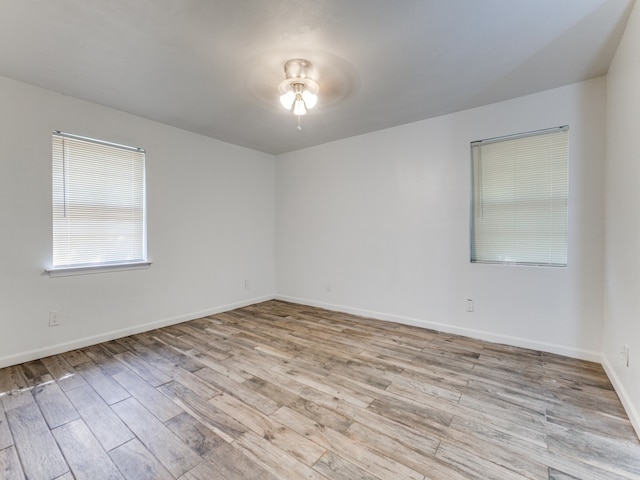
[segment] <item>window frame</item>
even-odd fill
[[[566,268],[568,264],[569,230],[569,166],[570,162],[569,141],[569,125],[562,126],[485,139],[471,142],[470,147],[471,166],[470,191],[469,246],[469,258],[471,264],[508,265],[513,266]],[[526,252],[527,247],[514,248],[505,254],[518,252],[515,260],[499,260],[498,255],[487,253],[478,253],[477,216],[478,206],[476,202],[479,198],[484,205],[483,193],[476,192],[480,188],[484,188],[484,178],[477,179],[478,174],[483,175],[480,157],[476,157],[476,151],[487,145],[504,142],[513,142],[518,140],[558,133],[563,133],[563,171],[559,174],[553,173],[553,163],[550,171],[545,173],[551,177],[551,196],[545,198],[547,202],[554,205],[560,198],[563,209],[563,224],[564,231],[561,237],[554,236],[547,241],[550,247],[559,237],[562,244],[562,251],[558,252],[563,258],[562,262],[552,261],[554,254],[549,254],[546,261],[534,260],[541,250]],[[509,200],[509,208],[516,210],[515,204],[528,198],[524,195],[514,194]],[[553,235],[554,211],[555,206],[552,206],[547,220],[550,234]],[[523,230],[507,226],[502,231],[509,231],[503,235],[523,235]],[[553,193],[558,178],[562,181],[563,195],[557,198]],[[534,240],[530,235],[520,245],[534,245]],[[515,180],[508,185],[515,189],[518,186],[522,186],[522,180]],[[517,170],[517,163],[520,158],[514,158],[512,162]],[[499,242],[495,242],[494,248],[500,246]],[[483,233],[491,234],[490,229]],[[534,177],[527,177],[528,182]],[[554,138],[549,138],[552,143]]]
[[[50,277],[87,274],[148,268],[152,262],[148,259],[147,246],[146,176],[146,153],[144,149],[54,130],[51,135],[52,149],[52,218],[52,249],[51,266],[45,270]],[[133,227],[138,233],[135,238],[139,240],[138,251],[141,257],[131,259],[123,258],[100,262],[80,262],[55,265],[54,261],[56,249],[56,211],[62,206],[67,212],[67,192],[65,184],[67,180],[64,171],[67,151],[55,149],[64,148],[65,138],[75,142],[79,149],[91,149],[91,145],[96,145],[96,151],[90,152],[88,157],[82,159],[82,168],[87,169],[80,175],[83,186],[90,185],[91,180],[96,180],[95,173],[90,172],[89,160],[108,160],[108,150],[125,156],[127,152],[132,152],[132,162],[138,162],[134,165],[142,179],[136,182],[132,177],[133,173],[123,179],[129,181],[123,186],[136,190],[137,194],[130,204],[124,204],[125,208],[135,208],[138,212],[138,218]],[[99,196],[83,196],[81,193],[79,197],[82,201],[87,200],[87,205],[97,213],[109,206],[100,204]],[[115,169],[106,172],[112,175],[112,181],[122,172]],[[83,234],[92,227],[90,223],[79,229]],[[96,222],[95,225],[114,225],[113,224]],[[63,199],[61,204],[59,199],[61,187]],[[101,147],[107,150],[101,153],[97,153]],[[55,142],[63,142],[62,148]],[[109,245],[103,240],[103,246]],[[115,216],[110,221],[118,220]],[[88,173],[86,179],[81,177]],[[113,202],[115,198],[107,197]]]

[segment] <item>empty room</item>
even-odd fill
[[[0,1],[0,8],[0,279],[0,480],[126,479],[499,480],[639,480],[640,471],[640,6],[633,0],[110,0]]]

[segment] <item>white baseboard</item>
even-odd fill
[[[275,299],[299,304],[312,306],[350,314],[425,328],[447,333],[456,334],[481,340],[562,355],[574,358],[601,363],[603,355],[599,352],[574,348],[555,344],[533,341],[523,338],[455,326],[447,324],[391,314],[326,303],[313,300],[282,295],[276,295]]]
[[[255,304],[274,299],[275,295],[270,295],[246,300],[230,304],[214,307],[208,309],[137,325],[123,329],[117,330],[58,344],[13,355],[0,357],[0,368],[18,364],[50,356],[112,340],[191,320],[208,316]]]
[[[372,318],[425,328],[469,337],[487,341],[548,352],[585,360],[602,363],[602,356],[600,352],[577,349],[560,345],[534,341],[485,331],[458,327],[447,324],[391,314],[373,311],[283,295],[268,295],[230,304],[214,307],[208,309],[137,325],[125,329],[117,330],[28,351],[13,355],[0,357],[0,368],[25,362],[30,361],[111,340],[223,312],[274,299]]]
[[[602,365],[614,388],[635,430],[637,436],[640,440],[640,415],[630,398],[623,384],[608,359],[606,355],[603,355]]]

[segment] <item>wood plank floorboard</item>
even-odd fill
[[[607,376],[599,364],[536,351],[274,300],[17,365],[0,369],[0,480],[124,479],[129,480],[297,480],[467,480],[640,480],[640,442]]]

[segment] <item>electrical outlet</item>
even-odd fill
[[[51,311],[49,317],[49,326],[51,327],[60,326],[61,324],[61,317],[60,312],[56,311]]]
[[[471,299],[467,299],[466,307],[466,311],[469,312],[473,312],[474,310],[474,301]]]
[[[250,284],[249,280],[245,280],[244,284],[244,288],[246,289],[250,289]]]
[[[331,283],[327,283],[325,286],[325,288],[326,292],[330,292],[332,291],[332,287]]]

